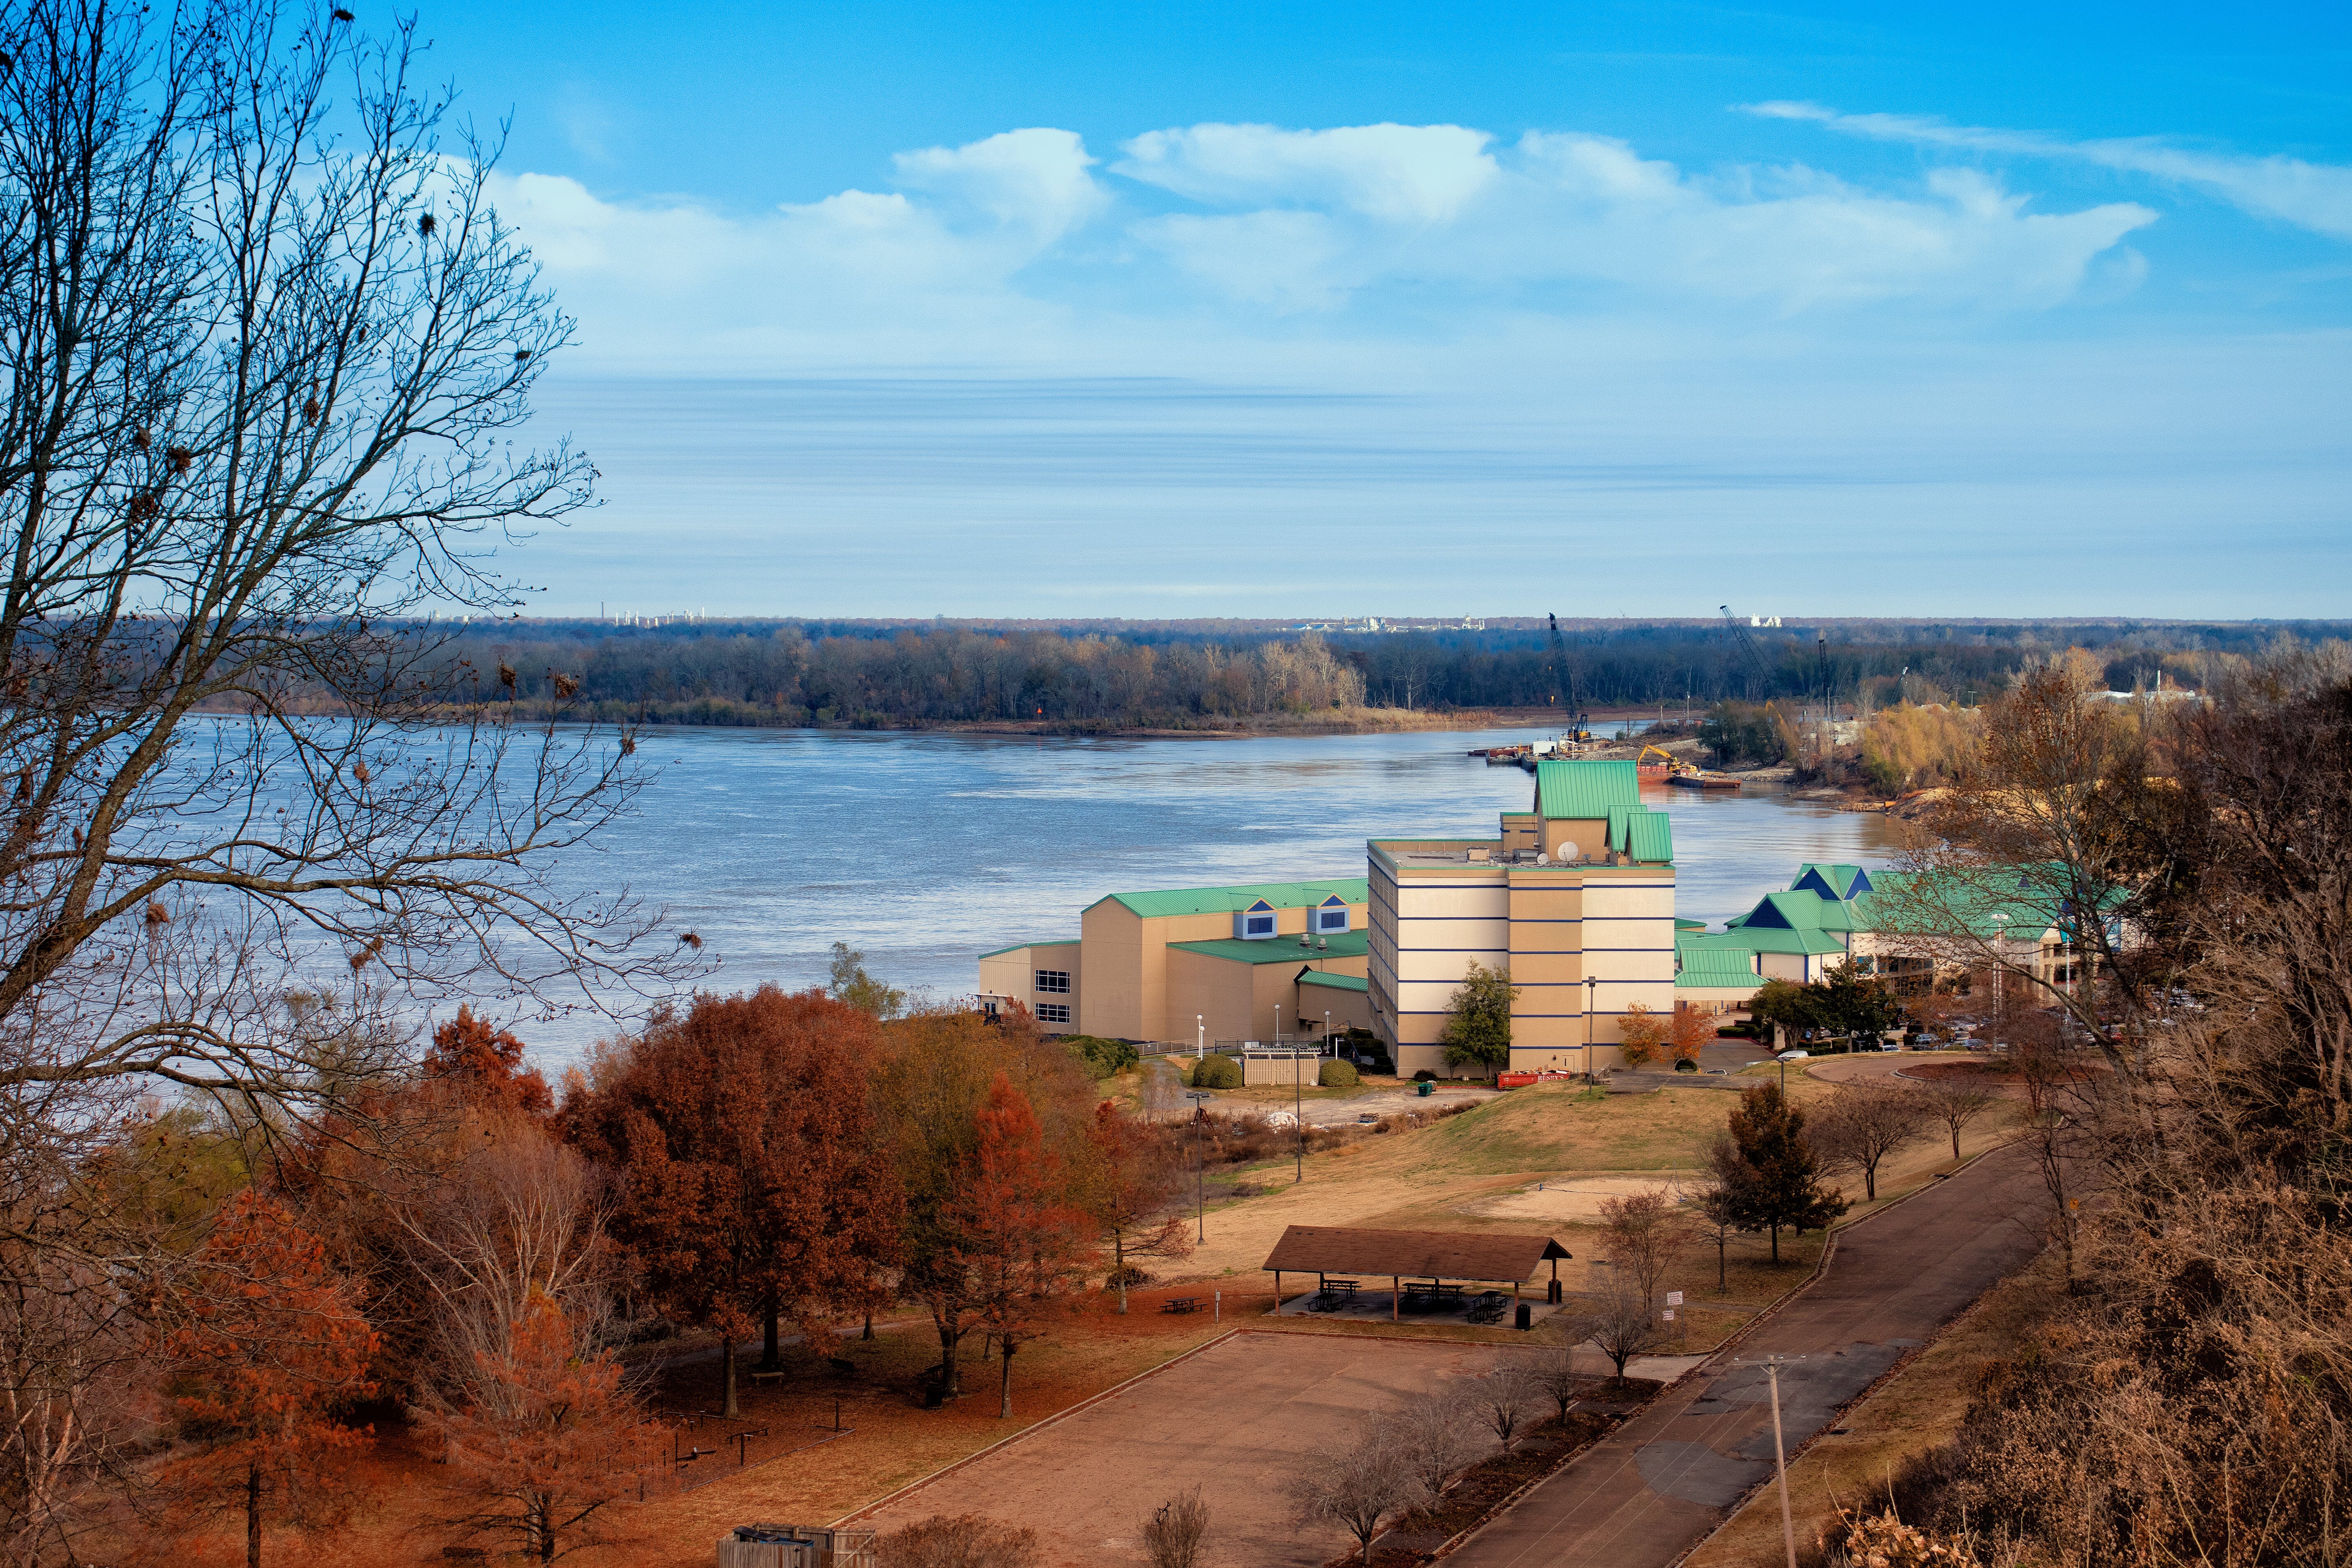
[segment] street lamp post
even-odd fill
[[[1597,1005],[1597,977],[1588,975],[1584,981],[1588,994],[1584,1021],[1584,1076],[1588,1085],[1593,1081],[1591,1055],[1592,1047],[1592,1020],[1594,1008]]]
[[[2005,1028],[2005,1004],[2006,989],[2003,952],[2007,924],[2010,918],[2005,912],[1995,912],[1991,918],[1997,930],[1992,951],[1992,978],[1995,985],[1996,1020],[1997,1030]]]
[[[1205,1055],[1205,1037],[1204,1015],[1196,1015],[1196,1059],[1203,1058]]]
[[[1793,1526],[1786,1479],[1786,1448],[1780,1413],[1777,1374],[1783,1364],[1806,1358],[1784,1356],[1775,1353],[1763,1356],[1759,1363],[1742,1360],[1734,1364],[1763,1365],[1768,1373],[1775,1441],[1775,1464],[1783,1523],[1784,1546],[1788,1568],[1796,1568]]]
[[[1186,1098],[1194,1103],[1195,1148],[1196,1153],[1196,1188],[1197,1241],[1205,1242],[1204,1155],[1201,1140],[1202,1106],[1213,1096],[1204,1091],[1187,1091]]]

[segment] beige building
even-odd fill
[[[1507,971],[1518,993],[1512,1015],[1511,1068],[1598,1068],[1614,1065],[1622,1018],[1637,1003],[1660,1016],[1671,1015],[1675,998],[1675,874],[1670,819],[1639,802],[1639,773],[1632,762],[1549,761],[1538,763],[1531,810],[1503,815],[1495,838],[1373,840],[1368,845],[1370,926],[1368,984],[1373,1032],[1389,1044],[1400,1072],[1458,1073],[1444,1062],[1442,1040],[1451,999],[1473,961]]]
[[[983,1002],[1018,1000],[1048,1028],[1140,1041],[1267,1040],[1321,1031],[1328,1012],[1331,1028],[1368,1027],[1366,883],[1361,878],[1109,894],[1082,912],[1078,940],[1020,944],[984,954],[979,962],[979,992]]]

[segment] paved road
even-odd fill
[[[1465,1568],[1665,1568],[1704,1539],[1748,1488],[1771,1474],[1773,1440],[1764,1372],[1733,1361],[1774,1352],[1807,1358],[1781,1373],[1782,1417],[1790,1450],[1829,1425],[1835,1411],[2032,1254],[2040,1189],[2025,1151],[2013,1147],[1994,1152],[1962,1173],[1841,1232],[1829,1269],[1780,1310],[1468,1541],[1452,1559]]]

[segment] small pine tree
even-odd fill
[[[1710,1155],[1715,1175],[1736,1229],[1770,1232],[1772,1263],[1779,1264],[1779,1231],[1786,1226],[1801,1236],[1806,1229],[1824,1229],[1847,1210],[1845,1199],[1819,1184],[1816,1159],[1804,1136],[1805,1113],[1785,1099],[1778,1084],[1767,1082],[1748,1089],[1729,1116],[1726,1133]]]

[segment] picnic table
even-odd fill
[[[1172,1297],[1163,1303],[1161,1310],[1168,1313],[1190,1313],[1197,1311],[1201,1304],[1199,1297]]]
[[[1403,1289],[1403,1306],[1405,1310],[1423,1311],[1437,1311],[1460,1304],[1464,1292],[1464,1286],[1439,1282],[1408,1282]]]
[[[1327,1278],[1323,1279],[1314,1298],[1308,1304],[1308,1310],[1327,1313],[1339,1310],[1348,1300],[1351,1300],[1360,1286],[1357,1280]]]

